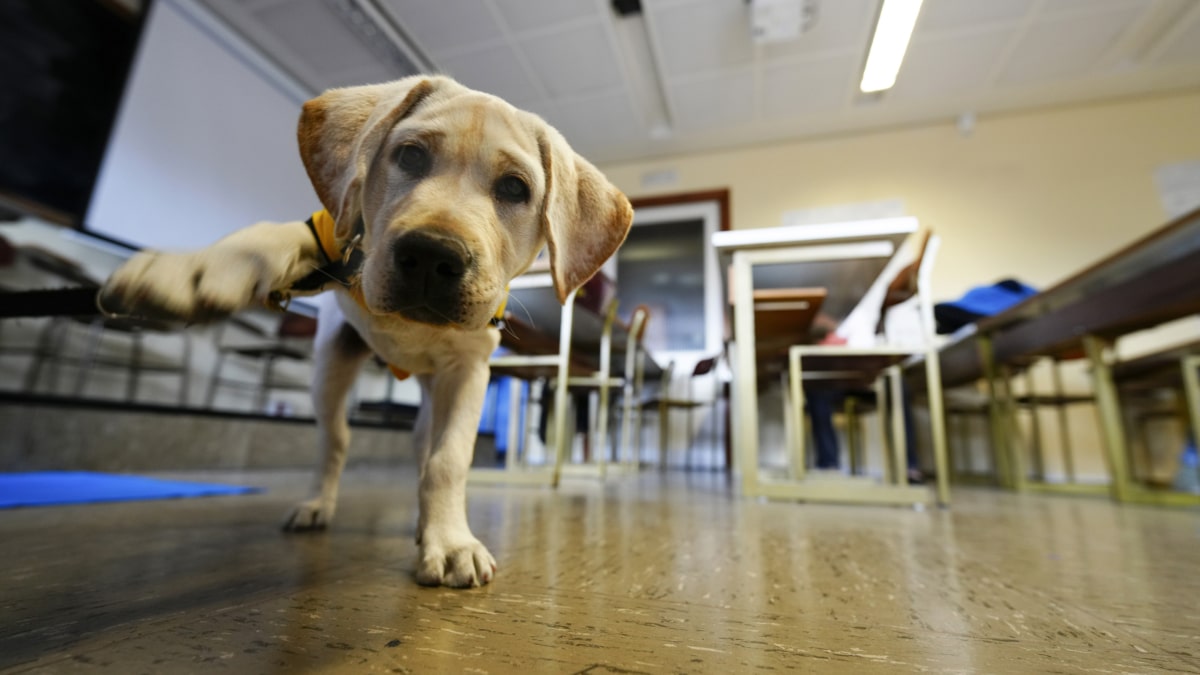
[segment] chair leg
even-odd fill
[[[275,361],[274,356],[269,356],[265,358],[260,383],[256,397],[255,405],[257,413],[262,413],[266,411],[268,393],[273,376]]]
[[[77,398],[82,398],[86,388],[87,380],[95,360],[95,354],[103,335],[104,328],[102,319],[98,319],[89,326],[88,337],[83,356],[77,366],[76,380],[72,394]]]
[[[659,449],[660,471],[666,471],[669,457],[669,408],[664,399],[659,406]]]
[[[180,376],[179,407],[186,407],[190,396],[192,348],[193,348],[191,335],[186,331],[181,334],[184,344]]]
[[[26,393],[33,393],[36,389],[41,378],[41,372],[46,361],[57,354],[57,346],[65,330],[55,330],[61,322],[56,319],[50,319],[40,332],[32,361],[25,375],[23,388]]]
[[[141,332],[135,329],[131,334],[131,358],[127,382],[126,395],[126,402],[133,403],[136,399],[140,377],[143,346],[143,337]]]
[[[224,352],[219,351],[211,373],[205,397],[205,408],[210,409],[214,408],[216,394],[219,384],[221,373],[226,356]]]

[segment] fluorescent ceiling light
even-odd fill
[[[891,88],[894,84],[922,4],[922,0],[884,0],[879,16],[865,66],[860,88],[863,93],[877,92]]]

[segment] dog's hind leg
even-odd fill
[[[317,479],[316,493],[312,498],[296,505],[283,525],[285,530],[296,531],[323,529],[330,523],[335,512],[340,478],[344,467],[350,438],[350,431],[346,416],[347,395],[363,363],[370,354],[370,350],[355,329],[345,322],[333,302],[326,302],[322,305],[314,349],[314,373],[312,396],[322,462]]]

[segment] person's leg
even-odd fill
[[[833,416],[836,403],[836,394],[828,391],[815,390],[806,394],[807,404],[811,418],[816,458],[816,468],[821,469],[837,469],[839,465],[839,445],[836,431],[833,425]]]
[[[916,437],[911,402],[911,392],[906,382],[903,386],[903,400],[899,403],[902,407],[904,420],[907,451],[907,465],[908,479],[910,483],[923,483],[924,477],[920,465],[916,447]]]

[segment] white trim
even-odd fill
[[[725,231],[715,233],[711,240],[714,247],[721,252],[735,249],[759,247],[772,247],[790,244],[829,243],[862,239],[879,239],[911,234],[919,229],[916,217],[896,217],[890,218],[807,225],[800,225]]]

